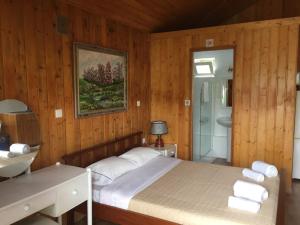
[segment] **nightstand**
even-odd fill
[[[161,154],[161,155],[167,157],[172,157],[177,158],[177,144],[165,144],[164,147],[159,147],[161,148],[155,147],[154,148],[154,144],[152,144],[148,147],[150,147],[162,153]]]

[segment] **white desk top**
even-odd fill
[[[28,175],[23,175],[16,178],[5,181],[0,183],[0,209],[17,202],[33,196],[47,189],[49,189],[80,175],[86,173],[86,169],[82,168],[64,165],[55,165],[33,172]]]

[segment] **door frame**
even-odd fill
[[[233,74],[232,95],[232,115],[231,113],[232,119],[231,140],[231,160],[230,165],[234,164],[233,163],[234,155],[234,142],[235,118],[235,94],[234,92],[236,84],[235,78],[236,74],[236,45],[224,45],[222,46],[210,47],[190,48],[190,58],[189,56],[190,64],[190,72],[189,70],[190,78],[190,88],[191,86],[190,92],[191,100],[190,119],[190,152],[189,151],[190,156],[190,160],[193,161],[193,105],[194,101],[193,96],[194,92],[193,83],[193,54],[194,52],[205,51],[210,51],[223,50],[232,49],[233,51]]]

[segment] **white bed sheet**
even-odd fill
[[[149,186],[172,169],[182,161],[182,160],[173,158],[158,156],[150,161],[146,164],[140,167],[125,174],[118,178],[110,184],[106,186],[101,186],[93,185],[93,200],[96,202],[124,209],[128,209],[129,203],[132,198],[141,191]]]

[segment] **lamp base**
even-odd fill
[[[164,143],[162,137],[161,139],[161,135],[158,135],[156,140],[155,143],[155,147],[160,148],[164,147]]]

